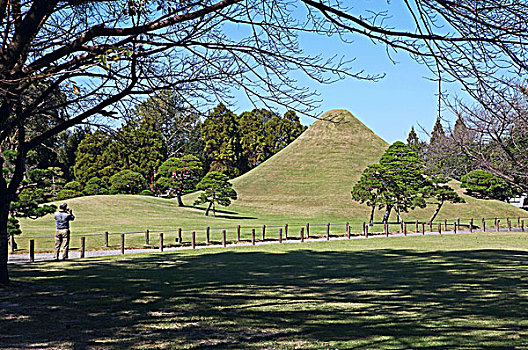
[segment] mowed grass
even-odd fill
[[[524,314],[528,304],[528,241],[525,233],[497,233],[369,239],[203,250],[91,259],[57,263],[37,263],[10,266],[13,286],[0,290],[0,311],[4,318],[0,325],[1,348],[91,349],[214,348],[318,349],[371,348],[383,349],[436,348],[523,348],[528,347],[528,320]]]
[[[67,202],[74,210],[77,219],[72,223],[72,234],[87,236],[87,249],[103,249],[104,240],[102,235],[105,231],[116,234],[110,236],[109,249],[119,249],[120,233],[126,233],[126,247],[157,246],[159,232],[164,232],[166,245],[175,244],[178,228],[182,228],[185,242],[189,243],[191,232],[196,232],[198,242],[204,242],[206,227],[211,227],[211,240],[220,242],[223,228],[227,231],[228,241],[236,240],[236,227],[241,224],[241,240],[249,240],[254,228],[258,238],[263,225],[267,225],[268,236],[278,238],[278,226],[291,225],[293,235],[299,235],[299,228],[293,225],[323,225],[332,222],[331,234],[344,234],[344,222],[355,222],[353,232],[361,232],[361,222],[368,221],[371,208],[351,200],[350,191],[366,166],[377,162],[388,145],[350,113],[344,110],[335,110],[327,113],[289,146],[256,168],[240,177],[232,180],[239,199],[227,208],[218,208],[217,216],[204,217],[205,206],[192,207],[197,194],[190,194],[184,197],[185,207],[179,208],[174,200],[142,196],[95,196],[71,199]],[[444,204],[437,220],[469,219],[519,217],[526,216],[526,212],[503,202],[481,200],[465,196],[466,204]],[[35,243],[37,252],[53,250],[54,222],[52,215],[36,220],[21,220],[23,234],[17,239],[20,249],[16,252],[27,253],[29,237],[41,237]],[[427,220],[435,208],[431,207],[402,214],[407,221]],[[147,229],[153,232],[150,244],[146,245],[143,233]],[[79,249],[80,237],[72,237],[73,249]],[[325,228],[312,226],[314,233],[325,233]],[[381,220],[384,211],[377,211],[375,219]],[[463,191],[457,182],[453,185],[462,196]],[[396,221],[394,214],[390,220]]]

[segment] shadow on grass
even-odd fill
[[[246,216],[241,216],[236,212],[219,209],[215,209],[216,215],[213,216],[213,211],[211,208],[209,215],[211,217],[221,218],[228,219],[246,219],[250,220],[257,219],[256,217]],[[187,206],[190,208],[205,212],[206,208],[195,206]]]
[[[5,321],[0,324],[0,342],[9,348],[32,348],[36,346],[82,349],[98,347],[123,348],[189,347],[246,348],[298,347],[303,348],[462,348],[510,348],[527,346],[528,328],[526,313],[528,306],[527,253],[522,251],[489,250],[424,252],[409,250],[373,250],[362,252],[340,251],[322,252],[304,249],[280,253],[250,252],[227,252],[193,255],[167,254],[105,262],[72,262],[68,265],[17,265],[12,273],[15,280],[32,282],[1,291],[0,308]]]

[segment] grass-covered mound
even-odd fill
[[[78,198],[67,201],[77,217],[72,225],[74,233],[79,234],[110,232],[140,232],[147,229],[158,231],[163,230],[175,230],[179,227],[189,230],[204,230],[206,226],[232,229],[237,225],[250,226],[314,223],[341,222],[361,222],[368,219],[370,209],[365,206],[351,200],[350,191],[366,166],[377,162],[388,145],[350,113],[343,110],[335,110],[325,114],[289,146],[253,170],[232,181],[239,197],[229,208],[220,208],[217,217],[204,217],[204,208],[191,207],[197,194],[185,195],[183,199],[187,207],[179,208],[176,201],[151,197],[126,195],[112,196],[94,196]],[[525,216],[526,212],[499,201],[486,201],[464,196],[467,204],[445,204],[437,219],[509,217]],[[52,215],[38,220],[22,220],[23,236],[43,235],[53,237],[54,223]],[[426,220],[435,208],[431,207],[424,210],[417,210],[403,215],[406,220]],[[452,183],[459,193],[463,192],[457,183]],[[377,213],[377,219],[381,219],[382,211]]]

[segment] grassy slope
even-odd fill
[[[77,217],[72,226],[75,233],[82,234],[109,232],[124,232],[149,230],[174,230],[181,226],[187,230],[202,230],[207,226],[233,228],[238,224],[257,227],[262,224],[273,225],[304,223],[323,223],[329,221],[363,221],[369,216],[369,208],[350,200],[350,190],[366,166],[377,161],[388,145],[347,111],[337,110],[323,115],[321,120],[316,121],[304,134],[278,154],[246,174],[232,181],[239,194],[239,199],[216,217],[204,217],[203,209],[190,207],[178,208],[175,201],[141,196],[96,196],[73,199],[68,201]],[[485,201],[466,197],[467,204],[445,205],[438,218],[503,217],[525,216],[525,212],[514,207],[498,201]],[[25,235],[53,235],[53,216],[49,216],[35,221],[23,219],[22,226]],[[409,220],[428,218],[434,207],[405,214]],[[185,203],[192,204],[197,194],[191,194],[184,198]]]
[[[10,267],[12,278],[19,283],[8,289],[0,289],[0,343],[4,349],[38,348],[59,349],[108,349],[199,348],[274,349],[333,349],[364,348],[368,349],[451,348],[526,348],[528,344],[528,322],[526,316],[528,301],[527,267],[528,245],[525,233],[484,234],[390,238],[218,249],[79,260],[69,262],[24,264]]]

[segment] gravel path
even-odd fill
[[[95,251],[85,251],[85,258],[106,256],[121,255],[121,250],[99,250]],[[8,263],[30,263],[29,254],[9,254]],[[125,249],[125,254],[155,253],[159,252],[159,249],[146,248],[142,249]],[[34,257],[35,262],[53,261],[53,253],[36,253]],[[222,248],[222,245],[215,244],[217,245],[196,245],[196,249]],[[193,249],[193,248],[189,246],[181,247],[164,248],[164,251],[173,251]],[[250,241],[242,243],[227,244],[227,247],[233,247],[248,246],[252,245]],[[70,251],[69,255],[69,259],[80,259],[80,251]],[[326,237],[322,238],[310,238],[304,240],[304,243],[326,241]],[[256,242],[255,245],[260,245],[281,244],[277,241],[267,241],[263,242]],[[283,243],[300,243],[300,239],[289,239],[287,240],[283,240]],[[330,237],[330,240],[346,240],[347,236],[340,236],[338,237]],[[368,237],[370,238],[386,238],[386,235],[374,235]],[[390,234],[390,237],[401,237],[405,235],[399,233]],[[422,236],[422,233],[407,233],[407,236]],[[442,235],[449,235],[454,234],[454,231],[443,231]],[[365,237],[356,235],[351,237],[351,239],[365,239]],[[438,232],[426,232],[425,235],[438,235]],[[458,231],[457,234],[469,233],[469,229],[464,231]],[[520,228],[512,228],[512,231],[520,231]],[[473,233],[483,232],[481,230],[473,230]],[[504,228],[500,231],[506,231]]]

